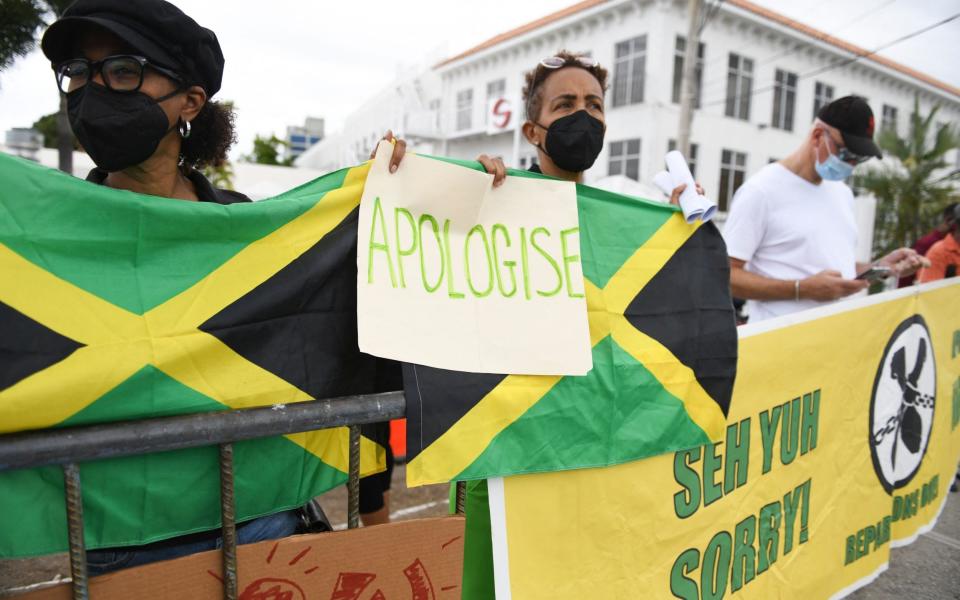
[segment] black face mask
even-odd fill
[[[585,110],[581,110],[558,119],[545,128],[537,122],[536,125],[547,130],[546,149],[541,148],[559,168],[571,172],[582,172],[592,167],[603,146],[604,132],[604,124]]]
[[[79,142],[99,168],[109,172],[115,172],[143,162],[155,152],[161,140],[172,128],[169,124],[167,116],[158,103],[180,93],[180,89],[155,100],[140,91],[123,93],[113,91],[104,86],[90,82],[78,89],[67,93],[68,114],[71,127]]]

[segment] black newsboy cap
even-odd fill
[[[183,75],[189,85],[199,84],[211,97],[220,89],[224,65],[224,59],[217,37],[212,31],[201,26],[171,3],[161,0],[78,0],[67,8],[63,15],[48,28],[42,39],[41,46],[45,55],[54,63],[75,57],[77,35],[92,26],[108,30],[152,61]]]

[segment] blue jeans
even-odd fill
[[[222,546],[222,537],[218,537],[179,544],[172,543],[175,539],[144,546],[134,546],[126,548],[87,551],[88,572],[92,576],[101,575],[114,571],[164,560],[168,560],[200,552],[218,549]],[[297,510],[289,510],[257,518],[245,523],[237,529],[238,544],[246,544],[290,536],[296,533],[300,520]]]

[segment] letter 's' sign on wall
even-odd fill
[[[446,369],[475,372],[552,375],[584,375],[592,366],[584,283],[580,259],[576,191],[573,183],[510,177],[498,188],[491,187],[492,176],[455,165],[413,155],[406,156],[396,174],[387,172],[391,146],[382,142],[367,179],[360,207],[358,245],[358,321],[360,350],[374,355]]]

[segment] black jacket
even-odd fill
[[[194,169],[190,169],[185,175],[193,185],[200,202],[212,202],[224,205],[243,202],[251,202],[250,198],[241,193],[229,190],[214,188],[210,182],[198,171]],[[85,180],[98,184],[103,185],[108,175],[108,172],[99,168],[93,168]]]

